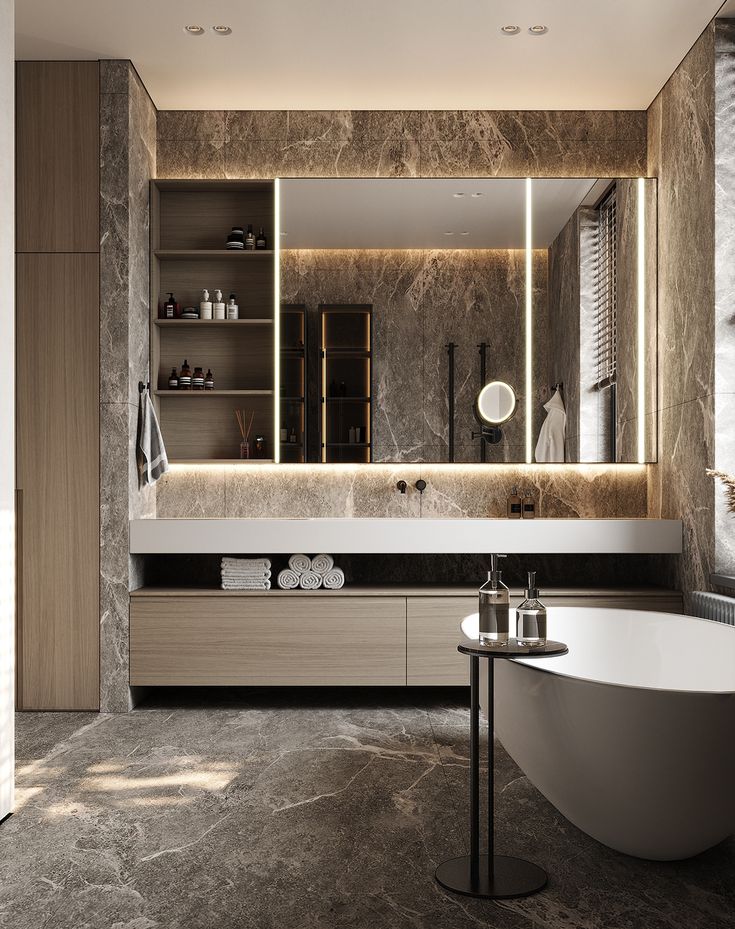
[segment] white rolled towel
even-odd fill
[[[293,554],[289,559],[289,567],[299,575],[311,571],[311,560],[306,554]]]
[[[334,590],[341,589],[344,585],[345,581],[344,572],[339,567],[334,567],[324,574],[322,582],[325,589]]]
[[[321,575],[326,575],[334,566],[334,561],[331,555],[325,554],[318,554],[312,559],[311,570]]]
[[[289,568],[281,570],[278,576],[277,581],[279,588],[286,590],[295,589],[299,587],[299,575]]]
[[[322,586],[322,576],[312,571],[306,571],[299,576],[299,586],[305,590],[315,590]]]

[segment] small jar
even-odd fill
[[[214,380],[213,375],[210,368],[208,370],[204,380],[204,390],[214,390]]]
[[[254,455],[253,457],[257,459],[264,459],[266,456],[266,442],[265,437],[261,435],[257,435],[255,440]]]
[[[171,372],[169,376],[168,383],[168,390],[179,390],[179,380],[176,368],[174,367]]]
[[[192,382],[192,389],[196,391],[201,391],[205,389],[205,379],[202,367],[195,367]]]
[[[226,247],[227,249],[244,250],[244,231],[242,227],[232,227],[231,233],[227,236]]]

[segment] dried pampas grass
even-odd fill
[[[725,488],[726,492],[728,507],[731,513],[735,514],[735,476],[719,470],[706,469],[707,476],[719,478],[722,482]]]

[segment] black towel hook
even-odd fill
[[[140,394],[141,394],[146,390],[150,390],[150,382],[144,383],[146,382],[140,381],[138,383],[138,389]]]

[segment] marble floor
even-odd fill
[[[464,691],[273,691],[167,692],[129,715],[67,714],[20,714],[17,719],[18,810],[0,826],[0,926],[15,929],[432,929],[563,929],[722,929],[735,926],[735,839],[689,862],[662,864],[633,860],[602,847],[568,824],[537,792],[500,748],[497,753],[498,850],[527,856],[551,872],[548,890],[534,897],[498,903],[468,899],[444,892],[432,879],[437,862],[466,851],[468,720]]]

